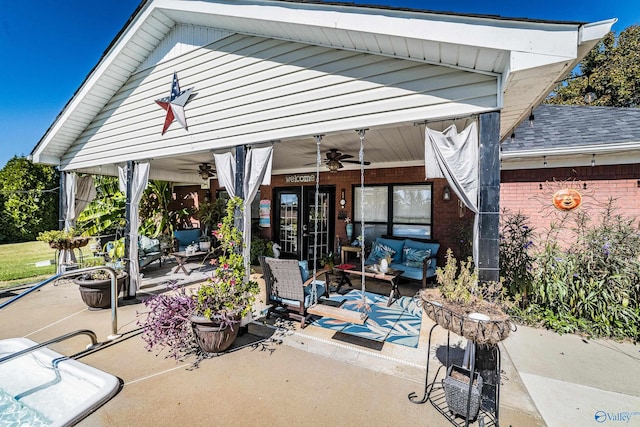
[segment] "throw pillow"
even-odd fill
[[[403,251],[403,265],[410,267],[416,267],[420,268],[423,264],[423,260],[426,258],[430,260],[431,254],[431,250],[427,249],[421,249],[409,248],[405,247]]]
[[[298,261],[301,274],[302,282],[304,283],[310,278],[310,274],[307,260],[302,260],[304,261]]]
[[[384,244],[378,242],[374,242],[371,253],[367,259],[367,264],[375,264],[379,263],[381,259],[388,256],[393,258],[393,257],[396,252],[394,249]]]

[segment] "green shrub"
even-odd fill
[[[521,306],[525,306],[528,301],[528,295],[531,291],[533,276],[532,272],[534,259],[532,253],[534,246],[535,233],[533,229],[527,225],[528,218],[524,215],[520,213],[513,214],[504,212],[502,218],[500,237],[500,274],[504,281],[504,286],[509,295],[520,302]]]
[[[551,225],[545,241],[539,243],[530,258],[525,257],[501,258],[504,268],[522,271],[527,270],[526,262],[531,261],[531,286],[527,301],[516,307],[513,314],[522,318],[525,322],[544,326],[560,332],[581,332],[591,336],[606,336],[619,339],[628,338],[640,341],[640,235],[637,220],[618,215],[611,199],[605,210],[595,222],[582,211],[566,217],[564,222]],[[504,243],[507,248],[516,249],[523,241],[523,232],[503,235],[514,241]],[[517,298],[517,286],[510,288],[511,296]],[[570,227],[565,222],[572,218],[576,223]],[[521,259],[525,265],[515,266],[516,259]],[[525,220],[512,223],[524,224]]]

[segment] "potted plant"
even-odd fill
[[[211,263],[217,266],[208,280],[192,292],[181,290],[169,295],[158,295],[144,302],[150,310],[146,319],[139,322],[144,328],[143,338],[147,343],[148,349],[170,347],[170,357],[179,358],[194,350],[194,343],[203,351],[209,353],[218,353],[227,349],[238,334],[241,319],[250,313],[259,289],[257,282],[248,280],[242,254],[243,241],[241,232],[234,226],[235,210],[242,207],[242,199],[235,197],[230,199],[227,208],[227,213],[215,234],[219,244],[220,257]]]
[[[105,270],[97,270],[82,274],[72,279],[73,283],[79,286],[79,291],[82,299],[89,308],[89,310],[99,310],[111,307],[111,277]],[[117,280],[117,294],[119,294],[123,288],[128,273],[122,271],[121,267],[114,264],[108,264],[108,266],[113,268],[116,272]],[[102,259],[96,258],[96,259],[85,262],[84,267],[105,265]]]
[[[173,237],[170,235],[164,234],[158,235],[158,239],[160,243],[160,248],[164,255],[167,255],[173,248]]]
[[[197,216],[200,222],[200,225],[203,230],[203,235],[211,238],[212,234],[212,231],[216,229],[224,216],[226,212],[225,203],[224,199],[218,198],[212,202],[204,202],[199,205],[197,212]]]
[[[236,209],[242,209],[242,199],[235,197],[228,201],[226,214],[214,235],[219,243],[218,249],[222,255],[216,260],[211,262],[218,265],[206,283],[200,286],[195,294],[196,303],[194,313],[191,318],[198,345],[206,352],[220,352],[229,347],[237,335],[242,317],[246,316],[251,310],[256,295],[259,291],[258,283],[247,280],[247,276],[242,251],[243,243],[242,234],[235,226],[235,217]]]
[[[320,257],[319,260],[321,266],[326,267],[330,269],[333,269],[335,262],[333,252],[329,252],[328,254],[325,254]]]
[[[473,268],[471,257],[465,262],[461,262],[459,268],[451,249],[447,249],[445,268],[439,267],[435,270],[438,287],[434,289],[424,289],[419,292],[419,302],[428,316],[442,327],[481,345],[495,345],[507,337],[511,331],[512,325],[511,319],[502,309],[502,282],[492,282],[479,284],[477,271]]]
[[[208,252],[210,250],[211,246],[211,239],[208,235],[204,235],[200,237],[199,246],[200,251]]]
[[[67,230],[51,230],[42,232],[37,236],[37,240],[47,242],[51,248],[61,250],[65,249],[67,250],[79,248],[87,245],[90,239],[89,237],[79,236],[74,228],[71,228]]]

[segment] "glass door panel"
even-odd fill
[[[275,217],[276,215],[276,221],[275,240],[280,244],[282,257],[299,259],[300,255],[299,247],[300,235],[299,224],[300,215],[299,211],[300,203],[300,193],[299,189],[287,190],[282,189],[275,192],[276,208]]]
[[[317,200],[317,211],[316,208],[316,202],[315,187],[305,187],[304,192],[305,208],[304,213],[305,223],[303,226],[303,252],[306,258],[311,264],[314,259],[318,260],[323,256],[333,252],[335,223],[334,225],[335,209],[335,187],[320,187]]]

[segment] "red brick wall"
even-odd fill
[[[640,163],[629,165],[620,165],[567,168],[548,168],[525,170],[501,171],[501,209],[507,209],[512,212],[521,212],[530,218],[530,224],[541,232],[547,231],[552,221],[561,221],[566,215],[569,227],[573,225],[572,214],[556,210],[552,204],[552,195],[561,188],[574,188],[582,195],[583,205],[571,212],[586,211],[593,221],[598,221],[609,198],[615,199],[616,212],[625,216],[640,218],[640,188],[638,183],[640,179]]]
[[[444,179],[432,180],[434,192],[433,223],[432,238],[440,242],[439,263],[443,261],[446,248],[454,246],[457,239],[457,229],[462,222],[459,216],[458,199],[451,191],[451,200],[446,202],[442,200],[443,187],[447,184]],[[352,185],[360,185],[360,170],[349,170],[336,173],[320,172],[320,184],[328,186],[335,186],[336,198],[335,202],[336,210],[335,214],[336,234],[342,242],[346,242],[346,231],[343,220],[338,219],[338,213],[340,209],[339,201],[341,196],[341,189],[345,190],[346,210],[349,217],[353,215]],[[419,183],[425,182],[424,167],[408,167],[404,168],[390,168],[370,170],[365,170],[365,184],[386,184]],[[270,186],[261,186],[261,199],[272,200],[274,187],[293,187],[300,186],[300,183],[285,183],[285,175],[274,175]],[[272,228],[266,228],[262,230],[262,238],[271,239]],[[215,195],[217,180],[212,180],[211,196]],[[462,211],[464,215],[470,216],[470,211],[463,207]],[[271,218],[273,224],[273,200],[272,202]],[[315,186],[315,183],[309,183],[308,186]],[[204,193],[199,196],[204,198]]]

